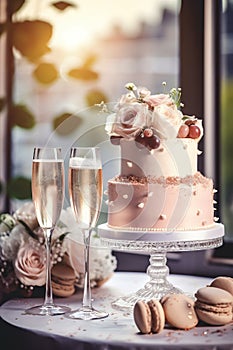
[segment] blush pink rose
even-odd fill
[[[157,94],[155,95],[151,95],[144,98],[144,100],[148,103],[151,108],[156,107],[160,105],[165,105],[171,107],[171,106],[175,106],[173,101],[169,95],[167,94]]]
[[[148,110],[148,106],[146,104],[140,103],[134,103],[130,104],[126,104],[120,108],[116,114],[114,123],[112,127],[112,133],[116,134],[123,137],[130,139],[135,137],[147,123]]]
[[[15,273],[20,282],[26,285],[38,286],[42,286],[45,284],[46,276],[46,271],[45,258],[44,254],[37,251],[28,245],[23,245],[25,246],[20,247],[14,265]]]

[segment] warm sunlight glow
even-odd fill
[[[154,23],[160,18],[162,8],[164,7],[164,0],[146,0],[146,7],[144,2],[132,0],[119,0],[115,1],[103,0],[72,0],[76,7],[67,9],[62,13],[57,12],[51,5],[51,1],[47,0],[41,1],[35,0],[31,0],[26,2],[22,9],[17,14],[18,19],[30,18],[31,19],[38,18],[49,21],[54,25],[54,30],[53,37],[51,41],[51,46],[71,52],[76,50],[80,47],[90,47],[91,43],[95,42],[97,37],[108,35],[112,30],[114,26],[120,26],[123,31],[129,34],[135,34],[140,28],[141,22]],[[177,7],[177,1],[171,0],[166,0],[166,6],[172,8]]]
[[[67,20],[66,25],[62,26],[56,26],[55,28],[53,37],[51,41],[51,46],[62,48],[65,51],[71,52],[77,50],[77,48],[84,46],[85,47],[90,45],[92,40],[93,40],[92,33],[84,28],[79,26],[74,23],[69,23]]]

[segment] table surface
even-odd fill
[[[63,349],[67,350],[84,349],[99,349],[103,350],[114,349],[139,349],[143,350],[151,348],[162,349],[215,349],[233,349],[233,323],[225,326],[209,326],[199,325],[193,329],[188,331],[177,330],[166,327],[161,333],[145,335],[140,334],[133,320],[132,311],[122,311],[113,309],[111,303],[120,297],[135,292],[142,287],[148,281],[148,277],[145,273],[125,272],[115,272],[112,278],[101,287],[93,290],[92,294],[94,301],[93,306],[99,309],[104,310],[109,312],[109,317],[99,320],[84,321],[80,320],[72,320],[67,318],[63,315],[55,316],[33,316],[24,314],[24,310],[34,305],[41,303],[41,299],[30,298],[26,299],[16,299],[10,300],[3,304],[0,309],[0,315],[4,321],[22,331],[22,329],[29,338],[31,335],[38,336],[31,339],[39,339],[40,347],[44,350]],[[198,277],[182,275],[169,275],[168,280],[176,286],[189,294],[193,295],[198,288],[208,285],[212,279],[202,277]],[[59,298],[55,299],[55,303],[66,305],[74,309],[78,308],[81,304],[82,292],[79,290],[76,294],[68,298]],[[26,345],[26,338],[24,338]]]

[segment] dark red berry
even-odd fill
[[[137,147],[141,149],[145,147],[146,145],[146,140],[145,142],[146,138],[142,135],[144,134],[142,134],[141,133],[137,135],[135,139],[135,140]]]
[[[200,136],[201,132],[199,127],[195,125],[190,125],[189,128],[189,132],[188,137],[193,138],[191,139],[196,139]]]
[[[146,146],[147,146],[149,150],[155,149],[159,148],[160,144],[160,140],[158,136],[156,135],[151,136],[153,137],[147,138],[147,142]]]

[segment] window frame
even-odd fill
[[[221,141],[220,137],[221,113],[220,114],[221,104],[221,32],[222,0],[198,0],[191,2],[188,0],[182,0],[180,16],[180,81],[182,88],[182,95],[185,102],[184,110],[191,111],[194,115],[203,116],[205,128],[205,138],[199,146],[204,150],[204,155],[199,163],[199,169],[207,176],[213,178],[215,188],[220,189],[220,181],[221,175],[219,163],[220,163],[220,153]],[[229,276],[233,276],[233,258],[232,253],[233,243],[224,240],[223,245],[217,249],[181,254],[181,258],[170,264],[176,272],[184,272],[184,265],[186,273],[193,273],[201,275],[215,276],[219,274],[224,274]],[[215,197],[218,203],[221,201],[221,191],[219,190]],[[221,209],[219,204],[215,216],[221,217]],[[192,52],[194,47],[197,56]],[[193,31],[194,25],[197,30]],[[194,263],[198,260],[198,264]]]

